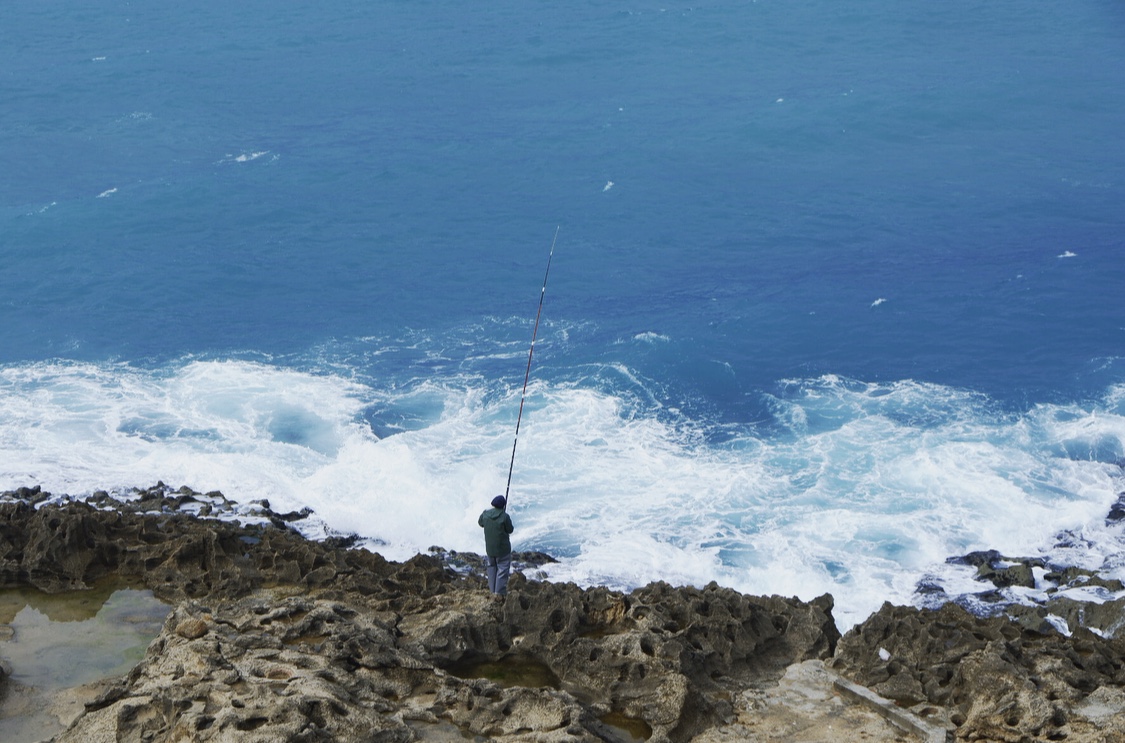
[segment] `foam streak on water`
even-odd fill
[[[829,377],[785,382],[770,399],[774,420],[719,441],[702,433],[702,422],[672,418],[656,408],[643,409],[624,392],[570,384],[532,384],[525,410],[511,495],[516,549],[541,549],[566,558],[549,572],[552,578],[629,588],[654,580],[701,585],[713,580],[746,592],[813,597],[825,591],[835,594],[841,626],[861,620],[884,600],[909,603],[919,577],[942,571],[945,558],[979,548],[1020,555],[1048,550],[1061,529],[1079,530],[1089,542],[1068,557],[1100,567],[1121,550],[1121,535],[1101,524],[1122,483],[1119,463],[1125,448],[1125,389],[1115,386],[1097,405],[1040,405],[1022,414],[1003,412],[981,395],[910,381],[870,384]],[[475,552],[482,544],[476,516],[506,481],[519,390],[489,389],[475,376],[380,388],[339,374],[311,373],[259,362],[186,360],[161,369],[144,369],[122,364],[37,363],[0,368],[0,490],[38,483],[52,492],[77,494],[163,482],[222,492],[241,501],[267,497],[276,511],[312,507],[332,530],[359,533],[390,558],[401,559],[434,545]],[[373,430],[389,431],[406,410],[411,424],[381,438]]]

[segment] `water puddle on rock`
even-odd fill
[[[561,689],[565,687],[547,665],[533,658],[515,655],[507,656],[495,661],[483,661],[465,662],[446,667],[446,671],[455,676],[465,679],[484,678],[506,687],[543,688]],[[652,737],[652,729],[644,720],[630,717],[617,712],[609,712],[598,719],[606,726],[609,737],[615,743],[642,743]],[[589,701],[589,693],[579,693],[579,697]],[[431,740],[423,735],[423,740]]]
[[[548,666],[534,659],[516,656],[508,656],[499,660],[456,664],[445,669],[452,675],[467,679],[474,678],[484,678],[506,687],[545,688],[560,689],[561,684],[559,679]]]
[[[623,743],[641,743],[648,740],[652,734],[652,729],[643,719],[629,717],[617,712],[611,712],[600,717],[600,721],[613,729]]]
[[[125,674],[142,659],[149,644],[157,635],[171,608],[153,597],[152,592],[110,583],[87,590],[48,595],[32,589],[0,590],[0,660],[12,675],[0,683],[0,741],[7,743],[33,743],[60,733],[83,709],[83,704],[99,696],[105,681]]]

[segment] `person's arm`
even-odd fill
[[[514,525],[509,515],[505,514],[504,528],[506,533],[511,534],[514,530]]]

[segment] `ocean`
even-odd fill
[[[0,11],[0,490],[32,485],[73,496],[164,483],[317,512],[317,533],[355,533],[393,560],[430,549],[483,550],[477,515],[506,486],[531,336],[552,241],[558,229],[510,483],[515,549],[551,552],[550,578],[627,589],[656,580],[812,598],[831,591],[842,628],[860,621],[883,602],[916,603],[918,581],[939,582],[953,595],[982,588],[945,558],[981,548],[1064,559],[1125,579],[1125,535],[1104,517],[1125,486],[1125,9],[1121,2],[725,0],[708,4],[329,1],[319,4],[9,0]]]

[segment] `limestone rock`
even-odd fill
[[[1094,741],[1125,740],[1125,714],[1099,728],[1071,712],[1098,688],[1119,689],[1125,684],[1125,642],[1100,638],[1081,628],[1070,639],[1055,632],[1032,631],[1003,617],[977,618],[952,603],[934,611],[886,605],[842,638],[831,666],[847,677],[907,707],[922,702],[950,709],[958,740],[1023,741],[1043,740]]]
[[[169,499],[198,497],[159,486],[141,493],[140,506],[99,508],[83,503],[47,504],[0,503],[0,579],[6,585],[33,585],[47,591],[79,589],[110,575],[143,583],[177,606],[143,660],[126,678],[109,686],[57,741],[290,740],[412,740],[432,729],[502,741],[623,741],[611,721],[631,721],[654,743],[686,741],[732,716],[731,701],[747,683],[771,683],[794,661],[829,658],[838,639],[829,595],[808,603],[793,598],[748,596],[712,584],[701,589],[657,583],[627,593],[531,580],[515,572],[505,602],[493,602],[477,572],[454,569],[436,555],[419,555],[399,565],[339,541],[311,542],[271,519],[260,526],[243,526],[176,513]],[[531,554],[522,558],[531,571],[549,557]]]
[[[483,587],[479,556],[438,550],[397,564],[356,546],[352,537],[308,542],[288,526],[290,514],[273,514],[266,502],[255,503],[260,525],[246,526],[181,513],[181,507],[231,512],[237,506],[220,494],[202,494],[157,484],[126,506],[103,494],[96,505],[55,500],[28,489],[28,500],[0,500],[0,587],[33,586],[46,591],[80,590],[110,575],[147,586],[176,607],[142,661],[126,677],[107,683],[58,741],[205,741],[486,739],[500,741],[626,741],[621,725],[630,725],[651,743],[714,740],[756,729],[751,701],[797,662],[829,659],[834,669],[883,696],[954,725],[956,740],[1105,742],[1125,740],[1125,632],[1119,639],[1120,599],[1087,604],[1057,596],[1041,607],[1006,607],[1013,617],[976,618],[953,603],[931,611],[887,605],[841,639],[832,618],[833,598],[752,597],[713,584],[700,588],[654,583],[628,593],[534,580],[547,555],[523,555],[504,601],[494,601]],[[992,583],[1025,584],[1033,568],[1045,570],[1048,581],[1114,590],[1113,584],[1077,570],[982,551],[956,559],[990,573]],[[1074,633],[1066,638],[1054,629],[1055,616],[1065,619]]]

